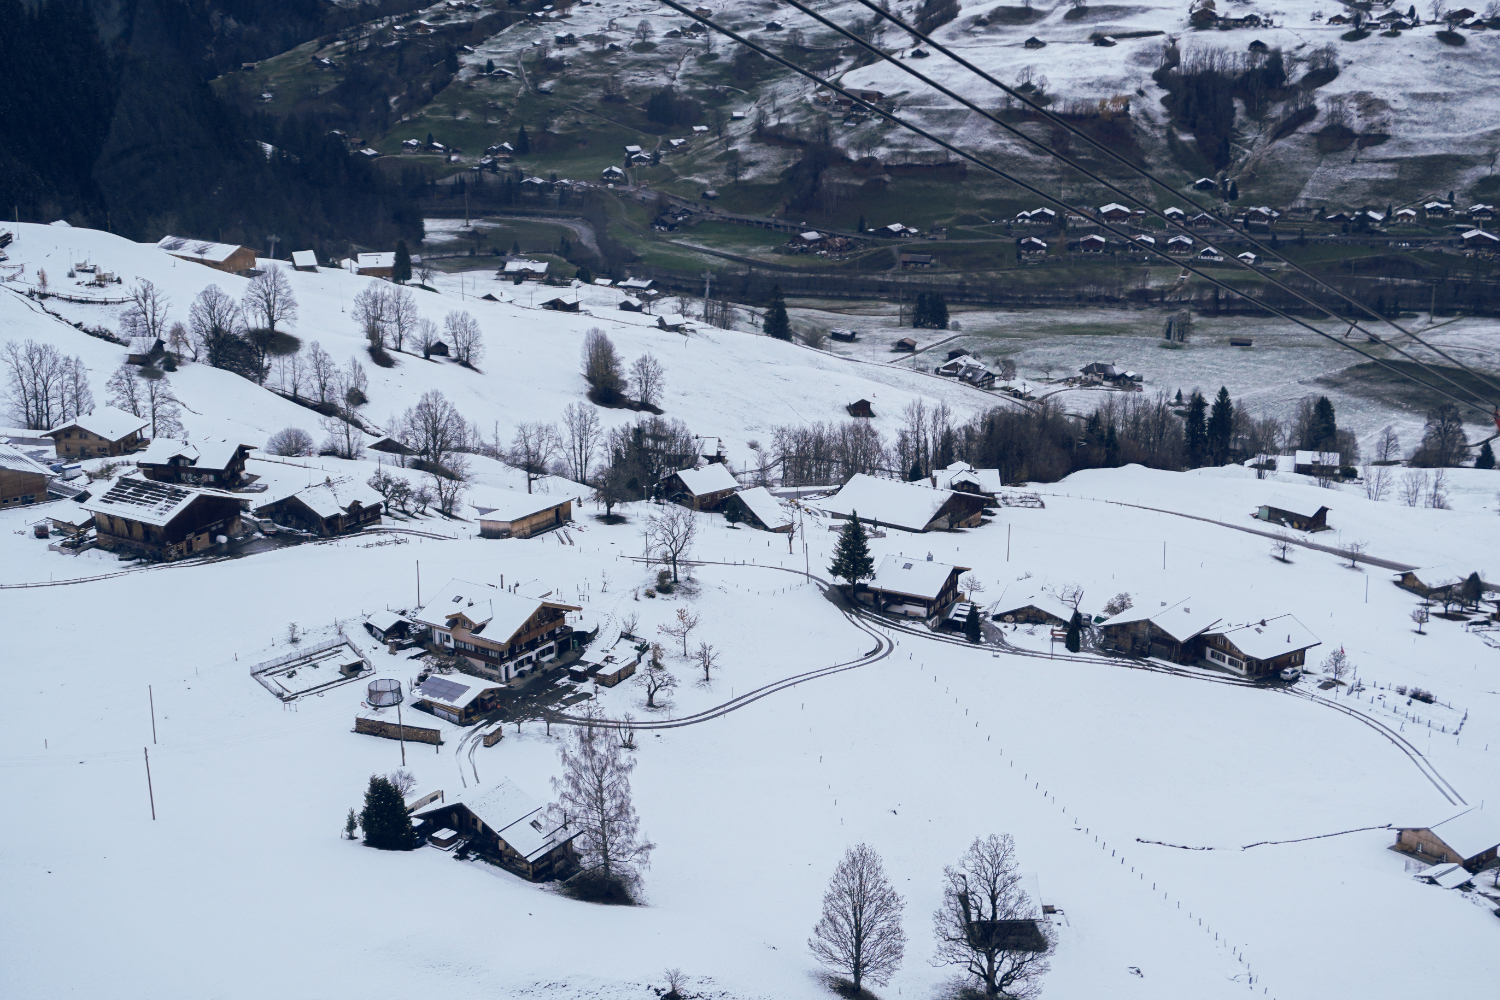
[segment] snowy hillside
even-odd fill
[[[360,411],[367,424],[384,427],[430,390],[439,390],[488,437],[497,429],[503,444],[521,421],[556,421],[567,404],[584,398],[580,353],[585,331],[596,326],[608,331],[626,365],[642,353],[654,353],[666,369],[663,415],[684,421],[695,434],[722,437],[735,463],[748,459],[747,445],[778,425],[848,419],[844,406],[862,397],[872,400],[877,428],[892,436],[906,404],[918,398],[946,401],[961,420],[995,405],[995,397],[947,380],[886,365],[842,359],[754,333],[701,327],[689,336],[656,329],[654,316],[621,312],[619,291],[590,287],[575,291],[497,281],[490,272],[436,277],[436,293],[414,290],[421,315],[441,325],[449,311],[468,311],[480,322],[485,353],[475,372],[448,361],[401,354],[392,370],[371,365],[362,333],[349,312],[355,294],[380,280],[325,267],[315,273],[287,271],[300,311],[290,330],[307,346],[316,340],[339,364],[358,356],[369,374],[369,404]],[[171,300],[171,319],[185,321],[192,298],[211,283],[238,300],[249,281],[99,231],[22,223],[7,253],[26,268],[23,281],[0,283],[0,340],[36,339],[83,358],[100,404],[105,380],[125,359],[126,350],[69,327],[68,322],[114,329],[124,306],[81,304],[50,298],[40,305],[21,294],[45,269],[53,292],[121,295],[124,291],[92,292],[64,277],[71,264],[88,261],[121,277],[124,290],[143,277],[162,287]],[[169,377],[184,406],[189,437],[238,436],[259,448],[273,432],[287,426],[301,426],[322,441],[316,414],[232,374],[190,363]],[[539,303],[561,294],[580,298],[589,316],[543,311]],[[606,427],[629,423],[635,415],[628,410],[600,410]],[[484,301],[484,293],[509,301]]]

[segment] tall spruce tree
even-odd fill
[[[860,582],[874,575],[874,564],[869,550],[867,537],[855,511],[841,531],[836,547],[835,556],[828,570],[834,577],[844,579],[851,594],[856,590]]]
[[[385,850],[411,850],[416,846],[410,819],[400,791],[385,777],[372,774],[365,796],[365,804],[360,819],[366,845]]]
[[[1315,402],[1312,418],[1306,432],[1307,436],[1303,444],[1305,449],[1318,451],[1337,451],[1337,428],[1335,410],[1328,397],[1320,396]]]
[[[1081,633],[1083,623],[1081,613],[1075,610],[1068,626],[1065,639],[1065,645],[1068,651],[1078,653],[1081,648]]]
[[[964,624],[964,631],[967,641],[978,644],[982,639],[982,630],[979,610],[976,604],[971,603],[968,615]]]
[[[1223,465],[1229,461],[1233,426],[1233,405],[1226,387],[1221,386],[1210,412],[1206,428],[1208,448],[1211,465]]]
[[[398,283],[404,283],[412,278],[412,270],[411,257],[404,240],[397,241],[392,276],[393,280]]]
[[[1481,447],[1475,460],[1474,469],[1493,470],[1496,466],[1496,459],[1490,443],[1486,440]]]
[[[521,155],[529,154],[531,146],[529,137],[523,124],[518,131],[515,147],[517,153]]]
[[[778,285],[774,285],[771,291],[764,322],[764,331],[768,336],[785,341],[791,341],[791,329],[782,291]]]
[[[1195,389],[1189,399],[1184,431],[1188,465],[1194,469],[1203,465],[1206,454],[1207,434],[1205,415],[1207,407],[1206,399]]]

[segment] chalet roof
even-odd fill
[[[1132,608],[1101,623],[1101,627],[1150,621],[1178,642],[1184,642],[1214,627],[1221,619],[1201,604],[1195,612],[1189,603],[1191,598],[1184,599],[1150,613],[1145,612],[1150,609]]]
[[[1325,505],[1321,505],[1314,501],[1293,497],[1287,494],[1273,494],[1262,506],[1287,512],[1303,517],[1314,517],[1320,510],[1327,509]]]
[[[857,512],[862,519],[872,520],[913,531],[922,531],[932,522],[945,503],[955,495],[951,491],[935,489],[926,485],[879,478],[860,473],[855,475],[834,495],[815,502],[820,509],[847,517]]]
[[[967,463],[956,462],[944,469],[934,472],[937,488],[952,490],[956,484],[966,482],[971,483],[984,493],[997,493],[1003,486],[999,469],[977,469]]]
[[[816,242],[820,241],[824,238],[822,234],[816,231],[809,231],[801,232],[798,237],[807,242]]]
[[[1112,202],[1099,208],[1099,213],[1109,213],[1117,210],[1121,211],[1130,212],[1130,209],[1126,206]]]
[[[213,490],[206,490],[128,477],[120,477],[103,494],[78,504],[83,510],[111,515],[157,527],[167,526],[201,496],[214,496],[238,500],[234,494]]]
[[[291,258],[294,267],[317,267],[317,259],[315,251],[311,250],[292,251]]]
[[[497,488],[484,490],[478,499],[471,499],[470,504],[483,520],[511,521],[554,508],[572,498],[529,494],[516,490]]]
[[[406,619],[392,611],[381,609],[368,615],[365,621],[383,633],[394,627],[407,621]]]
[[[1295,465],[1316,465],[1337,466],[1341,464],[1340,454],[1336,452],[1324,452],[1305,450],[1296,450],[1295,455]]]
[[[137,464],[167,464],[174,457],[185,457],[194,462],[198,459],[198,450],[188,442],[165,438],[156,438],[151,441],[148,447],[135,455]]]
[[[529,862],[534,861],[577,835],[576,831],[558,825],[543,815],[544,805],[520,789],[506,777],[498,782],[469,788],[447,798],[447,803],[422,811],[419,816],[431,814],[455,804],[463,805],[512,848]]]
[[[617,287],[631,289],[638,289],[643,290],[650,289],[655,282],[651,279],[647,279],[628,277],[622,281],[618,282]]]
[[[965,572],[968,568],[932,561],[929,554],[927,558],[894,554],[887,554],[882,560],[868,586],[874,590],[930,600],[936,599],[954,571]]]
[[[1321,644],[1321,640],[1291,614],[1283,614],[1238,625],[1221,623],[1207,630],[1214,634],[1222,635],[1248,656],[1260,660],[1269,660],[1293,652]]]
[[[492,585],[474,583],[455,578],[449,581],[429,603],[411,617],[419,623],[440,628],[451,628],[450,618],[461,613],[473,624],[473,633],[502,644],[512,636],[542,607],[549,606],[576,612],[577,607],[525,596],[496,588]]]
[[[785,507],[764,487],[756,487],[740,491],[736,494],[745,505],[767,528],[773,530],[791,523],[793,519],[790,511]]]
[[[48,468],[7,444],[0,443],[0,469],[16,472],[31,473],[51,477],[55,474]]]
[[[688,491],[696,497],[726,490],[738,490],[740,485],[724,463],[714,462],[697,469],[685,469],[674,473],[682,482]]]
[[[41,436],[51,436],[68,429],[76,428],[92,433],[105,440],[113,442],[118,441],[149,425],[149,420],[141,418],[113,406],[98,407],[89,413],[65,422],[46,432]]]
[[[667,329],[684,326],[688,323],[687,318],[679,314],[665,314],[658,316],[658,324]]]
[[[548,263],[528,260],[511,260],[505,262],[503,270],[505,274],[528,273],[545,274],[548,268]]]
[[[1028,607],[1033,607],[1051,614],[1065,622],[1070,621],[1076,609],[1038,586],[1024,595],[1007,599],[1002,597],[1003,610],[997,610],[996,615],[1000,617]]]
[[[395,268],[395,251],[387,251],[385,252],[360,253],[355,256],[356,269]]]
[[[1500,237],[1486,231],[1479,229],[1474,229],[1462,234],[1462,238],[1466,241],[1475,237],[1482,237],[1488,240],[1496,242],[1500,242]]]
[[[1169,245],[1174,244],[1184,244],[1190,246],[1195,242],[1194,238],[1183,234],[1179,234],[1171,237],[1167,241]]]
[[[1473,807],[1465,811],[1431,826],[1410,826],[1397,828],[1403,830],[1415,830],[1428,829],[1465,859],[1471,858],[1500,844],[1500,823],[1495,814],[1478,807]]]
[[[238,245],[226,244],[194,240],[168,235],[159,240],[155,246],[175,256],[203,262],[222,263],[243,248]]]
[[[433,675],[417,687],[418,695],[422,699],[459,710],[466,708],[487,690],[500,690],[502,685],[485,681],[479,678],[467,675],[450,676]]]
[[[383,497],[371,487],[350,476],[329,479],[297,491],[293,495],[322,519],[347,512],[355,502],[366,508],[380,506],[384,501]]]

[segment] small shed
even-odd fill
[[[722,504],[725,514],[760,530],[781,533],[790,533],[795,525],[791,512],[778,501],[765,487],[755,487],[731,494]]]
[[[457,725],[470,725],[496,707],[503,686],[470,675],[450,676],[434,675],[419,684],[413,695],[413,704],[418,708]]]
[[[621,311],[642,312],[644,305],[640,300],[630,296],[626,296],[620,300],[618,307]]]
[[[1025,49],[1039,49],[1045,46],[1047,43],[1035,36],[1030,36],[1024,43]]]
[[[481,538],[526,538],[571,522],[571,498],[496,489],[484,491],[479,499],[470,501],[479,517]]]
[[[384,643],[402,640],[410,638],[415,631],[420,631],[421,627],[400,615],[388,610],[379,610],[369,615],[363,623],[365,629],[371,636]]]
[[[899,352],[914,352],[917,347],[916,341],[912,338],[903,338],[893,343],[893,350]]]
[[[663,478],[661,488],[664,497],[694,510],[710,511],[719,509],[720,505],[741,487],[725,464],[716,462],[700,468],[679,470]]]
[[[1327,530],[1326,518],[1329,508],[1312,501],[1297,499],[1281,493],[1272,497],[1258,508],[1255,517],[1262,520],[1309,532]]]
[[[1341,455],[1337,452],[1297,450],[1294,457],[1294,469],[1297,474],[1316,476],[1336,476],[1341,465]]]
[[[308,272],[317,272],[317,259],[314,250],[292,251],[291,257],[294,270]]]
[[[576,313],[580,311],[581,305],[578,300],[567,300],[560,297],[555,297],[541,304],[541,308],[549,310]]]
[[[859,335],[856,331],[847,329],[831,329],[828,334],[832,340],[839,342],[857,342]]]
[[[47,485],[54,475],[51,470],[6,444],[0,442],[0,509],[13,506],[24,506],[47,500]]]
[[[846,410],[851,417],[866,419],[871,419],[875,416],[873,412],[870,400],[862,398],[846,406]]]
[[[992,616],[994,621],[1010,624],[1031,624],[1046,625],[1056,628],[1067,627],[1076,609],[1050,594],[1039,589],[1031,593],[1012,599],[1003,610],[997,610]]]
[[[1472,807],[1452,817],[1429,826],[1399,827],[1395,849],[1439,863],[1459,863],[1469,872],[1476,872],[1494,862],[1500,849],[1500,823],[1493,814],[1479,807]]]
[[[657,317],[657,324],[660,329],[671,332],[685,332],[689,326],[687,318],[679,314],[665,314]]]

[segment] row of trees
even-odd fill
[[[966,981],[965,986],[986,997],[1033,998],[1041,992],[1041,978],[1051,969],[1047,957],[1056,940],[1040,921],[1040,905],[1024,891],[1013,839],[1008,833],[974,839],[957,863],[943,868],[941,903],[932,915],[935,946],[932,964],[958,967]],[[824,896],[821,915],[807,944],[815,957],[837,975],[847,977],[855,996],[862,996],[866,980],[883,986],[902,964],[907,939],[901,923],[906,902],[892,885],[877,851],[862,843],[848,849],[835,870]],[[1043,941],[1024,942],[1009,921],[1035,921]]]
[[[46,430],[93,410],[94,400],[82,357],[67,357],[52,344],[27,339],[23,342],[7,341],[0,349],[0,377],[3,381],[2,391],[9,410],[9,418],[16,426],[28,429]]]
[[[592,327],[586,334],[582,352],[582,372],[590,387],[590,397],[600,405],[614,407],[626,402],[631,392],[638,408],[655,410],[665,388],[665,368],[656,357],[648,352],[635,360],[627,371],[612,341],[602,329]]]

